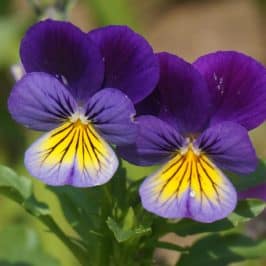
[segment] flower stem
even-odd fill
[[[109,190],[108,185],[109,184],[107,184],[103,186],[103,190],[106,198],[108,202],[108,206],[110,204],[111,205],[113,201],[112,196]]]
[[[84,266],[88,266],[92,265],[90,261],[89,255],[85,249],[78,245],[73,242],[61,229],[53,219],[51,216],[47,215],[43,216],[38,217],[40,221],[44,224],[61,240],[69,249],[76,258],[80,263],[80,264]]]

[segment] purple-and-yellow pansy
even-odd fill
[[[141,115],[136,120],[139,127],[139,133],[135,144],[127,148],[120,148],[120,154],[127,160],[135,164],[145,166],[162,164],[158,171],[145,179],[140,188],[140,196],[144,208],[153,213],[166,218],[189,218],[202,222],[212,222],[225,217],[234,210],[237,202],[237,192],[222,170],[244,174],[246,174],[255,170],[257,163],[257,158],[251,142],[248,135],[248,131],[260,125],[266,119],[266,71],[263,65],[252,58],[237,52],[230,51],[212,53],[201,57],[191,65],[178,57],[167,53],[158,54],[160,65],[160,79],[156,90],[147,98],[137,105],[137,110]]]
[[[34,176],[51,185],[70,185],[80,187],[96,186],[107,182],[114,174],[118,165],[118,160],[110,144],[123,145],[134,142],[136,135],[136,125],[133,118],[135,111],[133,103],[139,102],[151,92],[158,81],[159,73],[158,61],[152,49],[145,39],[126,26],[109,26],[85,33],[71,23],[47,20],[38,23],[29,29],[22,41],[20,49],[21,61],[26,72],[22,79],[16,83],[11,93],[8,104],[9,110],[14,119],[25,126],[35,130],[48,131],[27,150],[25,156],[25,165],[29,172]]]

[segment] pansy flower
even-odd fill
[[[26,167],[32,175],[51,185],[62,185],[66,184],[79,187],[88,187],[103,184],[111,178],[117,169],[118,160],[110,144],[123,145],[134,142],[136,135],[136,126],[133,118],[135,111],[132,101],[136,103],[148,95],[154,88],[158,80],[159,70],[157,59],[150,46],[145,39],[125,26],[111,26],[98,29],[86,34],[70,23],[47,20],[30,27],[21,43],[20,51],[21,61],[26,72],[23,78],[16,83],[11,93],[8,104],[9,110],[13,118],[18,122],[32,129],[47,132],[26,151],[25,158]]]
[[[209,54],[201,57],[192,65],[173,55],[165,53],[158,54],[160,65],[160,78],[157,89],[150,96],[137,106],[137,110],[145,114],[138,117],[139,134],[135,144],[127,148],[120,149],[121,155],[129,161],[137,165],[146,166],[158,164],[162,165],[157,172],[145,179],[140,188],[140,196],[144,208],[153,213],[166,218],[189,218],[202,222],[212,222],[225,217],[234,210],[237,202],[237,192],[224,171],[246,174],[255,170],[257,163],[257,158],[248,135],[248,131],[260,125],[266,118],[266,71],[263,65],[243,54],[229,51]]]

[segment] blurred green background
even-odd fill
[[[190,61],[194,60],[202,54],[217,50],[238,50],[248,54],[266,63],[266,1],[262,0],[196,0],[192,1],[184,0],[83,0],[76,1],[33,0],[0,0],[0,141],[0,164],[4,164],[14,168],[21,174],[28,175],[23,165],[23,154],[26,148],[38,135],[17,125],[10,117],[7,111],[6,102],[14,81],[9,68],[19,62],[18,50],[21,38],[28,27],[42,17],[55,15],[57,11],[66,11],[64,4],[68,1],[69,20],[86,31],[102,25],[113,24],[127,24],[144,35],[150,42],[156,51],[168,51],[176,54]],[[47,231],[45,227],[28,215],[16,204],[0,196],[0,265],[26,265],[21,263],[10,264],[4,259],[10,257],[31,256],[32,251],[32,265],[56,265],[57,260],[64,266],[74,266],[79,264],[63,244]],[[66,222],[54,195],[46,189],[43,184],[34,180],[36,194],[39,199],[43,199],[50,204],[54,216],[67,232],[74,234]],[[266,158],[266,126],[262,126],[250,133],[260,157]],[[250,226],[244,229],[249,234],[255,237],[265,235],[265,215],[260,218]],[[175,254],[159,251],[157,255],[168,265],[172,265],[177,258]],[[149,172],[149,169],[142,169],[129,166],[131,178],[138,178]],[[166,238],[171,241],[188,244],[192,242],[194,238],[181,238],[171,235]],[[266,265],[265,261],[251,261],[243,265]],[[20,236],[13,239],[13,235]],[[53,5],[57,10],[52,9]]]

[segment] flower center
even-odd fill
[[[201,201],[207,201],[215,199],[220,200],[219,192],[220,185],[222,184],[223,176],[219,169],[215,165],[207,156],[207,155],[195,145],[193,140],[189,139],[186,145],[176,153],[176,155],[163,166],[156,176],[156,185],[153,190],[156,195],[164,202],[174,197],[182,197],[187,193],[188,197]]]
[[[71,123],[72,123],[76,126],[82,126],[87,125],[89,124],[89,120],[88,119],[85,115],[83,110],[80,109],[73,114],[72,115],[69,119]]]
[[[186,138],[186,145],[179,150],[181,151],[179,151],[182,156],[190,157],[193,156],[199,157],[200,156],[202,152],[201,151],[198,147],[195,147],[194,143],[195,139],[193,138]]]

